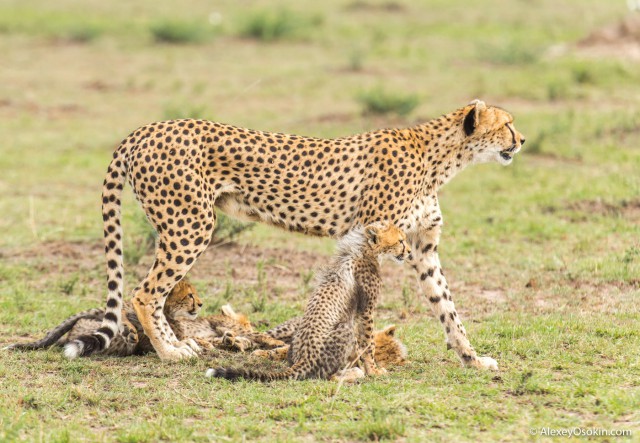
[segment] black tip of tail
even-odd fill
[[[211,368],[206,371],[205,376],[212,378],[214,377],[219,378],[224,378],[228,380],[233,380],[231,381],[237,380],[241,378],[246,378],[246,371],[236,369],[232,368]]]

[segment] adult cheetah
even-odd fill
[[[464,365],[482,368],[496,368],[495,359],[477,357],[456,311],[437,253],[442,221],[436,192],[468,164],[495,161],[507,166],[524,142],[524,137],[514,128],[512,116],[504,110],[476,100],[466,106],[423,124],[403,129],[385,129],[337,139],[323,139],[257,131],[201,120],[184,120],[157,122],[141,127],[128,136],[115,151],[104,182],[102,201],[108,282],[107,312],[101,327],[91,335],[83,336],[66,345],[66,356],[73,358],[107,348],[121,326],[123,284],[121,194],[126,178],[158,235],[154,264],[134,293],[133,304],[144,329],[161,359],[172,360],[195,356],[197,351],[175,337],[162,313],[164,301],[174,285],[181,280],[208,245],[215,226],[217,208],[234,217],[262,222],[289,230],[319,236],[343,237],[352,227],[382,221],[393,223],[405,232],[414,252],[410,265],[417,272],[420,289],[445,330],[447,346],[455,350]]]

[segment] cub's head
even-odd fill
[[[397,262],[401,262],[412,259],[410,246],[407,243],[405,233],[395,226],[385,223],[374,223],[365,227],[365,236],[368,244],[371,248],[373,253],[378,256],[388,255]]]
[[[240,313],[236,313],[233,309],[230,304],[224,304],[221,308],[222,315],[227,318],[231,320],[238,327],[242,330],[249,332],[254,332],[253,327],[249,319],[246,315]]]
[[[164,312],[166,316],[173,319],[184,318],[192,320],[196,318],[202,306],[202,302],[198,295],[195,288],[186,278],[177,283],[165,301]]]
[[[395,325],[391,325],[380,331],[376,331],[374,335],[375,349],[375,360],[378,365],[385,368],[391,365],[404,365],[408,363],[407,356],[407,349],[401,341],[395,337]]]
[[[463,119],[462,124],[467,142],[466,146],[472,153],[472,160],[476,163],[482,163],[496,161],[503,165],[510,164],[515,154],[519,152],[526,139],[513,125],[513,117],[503,109],[492,106],[488,106],[482,101],[476,99],[463,109]]]

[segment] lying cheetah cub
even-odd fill
[[[232,379],[242,378],[266,381],[282,379],[329,378],[336,375],[356,376],[357,370],[348,374],[341,370],[347,366],[360,355],[366,374],[380,374],[386,372],[374,363],[373,318],[381,286],[378,256],[390,255],[398,261],[411,258],[404,233],[396,227],[376,222],[364,228],[360,227],[354,229],[339,241],[337,254],[333,258],[328,267],[321,272],[301,322],[296,329],[288,356],[291,367],[283,372],[264,372],[227,368],[209,369],[206,376]]]
[[[391,366],[401,366],[408,363],[407,356],[407,350],[405,346],[399,339],[395,337],[396,325],[391,325],[374,333],[375,352],[374,357],[375,363],[380,367],[385,369]],[[285,360],[288,354],[289,346],[293,338],[295,331],[302,322],[303,317],[296,317],[264,333],[270,336],[286,343],[288,345],[269,350],[256,350],[251,354],[273,360]]]
[[[105,314],[105,309],[91,309],[71,316],[65,320],[59,325],[47,333],[43,339],[28,343],[19,343],[8,346],[8,349],[19,349],[28,350],[49,348],[54,345],[62,346],[78,337],[92,332],[101,324]],[[142,355],[154,350],[149,339],[144,334],[143,329],[130,303],[125,303],[122,313],[122,318],[128,320],[124,323],[129,325],[122,334],[116,335],[110,347],[103,351],[101,355],[118,356]],[[170,323],[176,324],[184,319],[195,319],[202,305],[202,302],[193,286],[185,279],[176,285],[167,298],[164,307],[164,313]]]
[[[263,333],[255,332],[249,320],[245,315],[235,313],[231,306],[227,305],[221,307],[222,314],[196,318],[203,304],[195,288],[187,279],[183,279],[174,288],[166,300],[163,310],[169,324],[179,340],[192,340],[204,349],[221,348],[243,351],[255,348],[269,349],[285,345],[283,342]],[[62,346],[82,335],[90,333],[100,326],[105,314],[105,309],[90,309],[67,318],[59,325],[47,333],[43,339],[34,342],[10,345],[8,349],[39,349],[48,348],[54,345]],[[131,305],[126,303],[121,315],[131,325],[124,334],[117,335],[109,348],[100,353],[104,355],[123,357],[133,355],[140,355],[155,351],[146,335]]]
[[[222,314],[193,319],[189,319],[178,321],[169,320],[169,324],[179,340],[191,339],[204,349],[223,348],[244,352],[253,349],[269,349],[281,347],[286,343],[266,334],[254,330],[248,318],[243,314],[237,314],[228,304],[221,307]]]

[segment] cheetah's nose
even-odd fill
[[[523,137],[521,137],[520,142],[520,143],[522,147],[525,143],[526,139]]]
[[[203,305],[203,303],[198,303],[198,307],[200,307],[200,309]]]
[[[413,256],[412,253],[409,253],[407,257],[408,260],[413,260]]]

